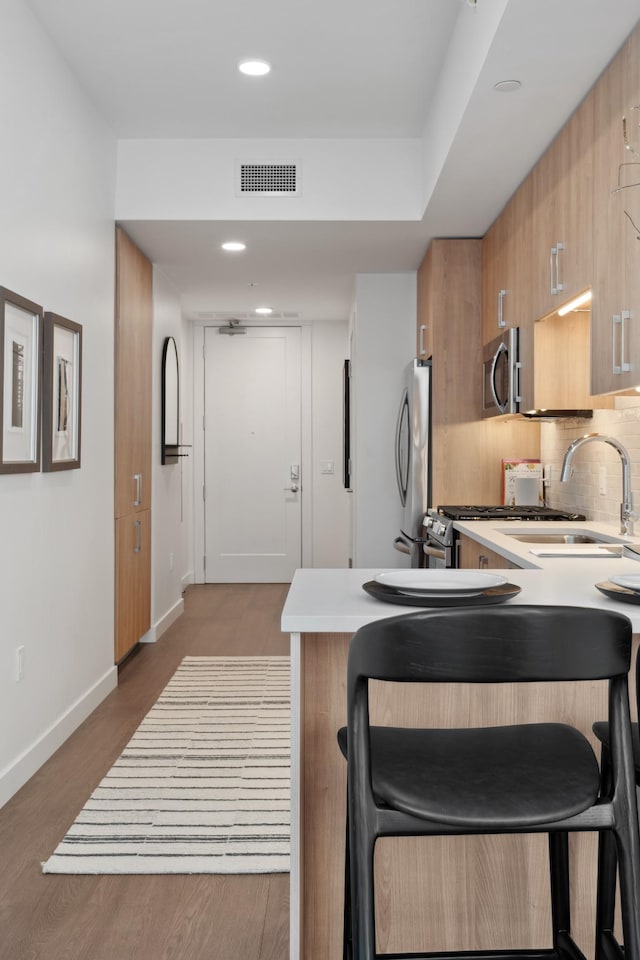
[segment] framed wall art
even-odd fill
[[[38,472],[40,468],[40,417],[41,357],[43,326],[43,308],[6,288],[0,286],[0,376],[2,381],[0,391],[0,473]]]
[[[81,464],[81,397],[82,375],[82,328],[80,324],[47,311],[44,315],[43,429],[43,471],[77,469]]]

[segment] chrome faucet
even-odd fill
[[[577,439],[570,444],[565,453],[560,478],[561,482],[567,482],[571,478],[573,471],[571,464],[573,457],[577,450],[587,443],[595,441],[600,441],[608,444],[614,448],[620,456],[622,464],[622,501],[620,507],[620,534],[633,535],[633,520],[639,516],[633,510],[630,483],[630,460],[627,450],[619,441],[612,437],[593,433]]]

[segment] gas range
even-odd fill
[[[443,566],[450,567],[457,566],[456,553],[456,532],[453,524],[458,521],[513,520],[536,521],[574,521],[585,520],[585,515],[538,506],[514,506],[500,505],[492,506],[458,505],[456,506],[439,506],[435,509],[430,509],[424,518],[423,523],[425,544],[424,551],[428,558],[427,562],[429,566]]]
[[[558,510],[552,508],[532,505],[514,506],[503,505],[491,506],[484,506],[467,505],[463,506],[439,506],[434,510],[429,510],[428,515],[439,516],[454,520],[466,520],[470,521],[483,520],[514,520],[553,521],[568,521],[585,520],[584,515]]]

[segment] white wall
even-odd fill
[[[118,176],[116,215],[121,220],[350,220],[420,220],[422,213],[421,141],[397,138],[392,140],[343,140],[333,139],[273,140],[160,140],[121,140],[118,146]],[[238,161],[295,161],[300,163],[302,188],[299,195],[287,197],[236,196],[236,165]],[[393,190],[381,188],[393,183]]]
[[[313,514],[312,564],[314,568],[347,567],[351,552],[350,501],[353,495],[345,490],[343,484],[343,390],[342,381],[344,360],[348,355],[348,324],[344,322],[314,323],[312,331],[312,426]],[[333,464],[334,474],[321,473],[322,462]]]
[[[613,436],[625,446],[631,461],[631,484],[634,509],[640,512],[640,397],[616,397],[616,410],[594,411],[593,419],[588,421],[563,421],[541,424],[541,458],[544,464],[551,464],[551,485],[548,489],[548,502],[557,509],[581,511],[590,520],[617,525],[619,521],[622,484],[621,460],[617,452],[609,445],[599,442],[588,444],[576,453],[573,460],[574,473],[570,482],[560,483],[560,474],[564,453],[573,440],[587,433],[596,433]],[[606,495],[600,495],[600,466],[604,467],[606,478]],[[640,521],[636,521],[635,530],[640,533]]]
[[[191,435],[190,375],[192,350],[190,326],[186,326],[182,320],[179,295],[171,283],[158,268],[154,267],[153,280],[154,311],[153,342],[152,494],[152,637],[157,639],[183,611],[182,589],[185,579],[189,582],[188,528],[191,522],[190,502],[185,499],[192,487],[191,456],[181,457],[177,463],[161,465],[161,376],[162,356],[165,337],[175,338],[178,353],[180,376],[180,420],[185,423],[185,413],[189,418],[189,439]],[[191,441],[182,435],[185,444]],[[190,450],[185,447],[184,453],[190,454]]]
[[[393,547],[393,541],[400,531],[402,511],[396,484],[394,453],[395,428],[405,367],[415,355],[416,295],[416,272],[397,274],[362,274],[356,278],[355,315],[352,334],[353,364],[353,423],[355,435],[353,449],[353,487],[354,567],[396,567],[405,565],[402,556]]]
[[[0,109],[4,143],[0,157],[0,284],[84,326],[81,470],[0,476],[0,592],[2,616],[0,639],[0,804],[15,792],[117,682],[113,659],[113,375],[115,138],[99,118],[22,0],[0,0],[2,55],[0,59]],[[16,646],[25,646],[24,679],[15,680]]]

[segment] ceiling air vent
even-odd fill
[[[300,163],[296,161],[273,161],[268,163],[253,161],[238,161],[236,172],[236,195],[273,196],[295,196],[300,194]]]

